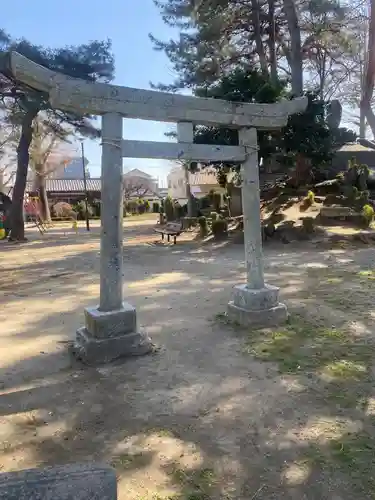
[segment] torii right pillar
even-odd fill
[[[279,302],[279,288],[265,283],[264,274],[260,204],[260,193],[257,136],[256,128],[245,128],[239,130],[239,143],[246,148],[247,158],[242,165],[241,173],[242,179],[242,199],[244,226],[244,240],[247,282],[243,284],[235,285],[233,293],[233,300],[228,303],[228,318],[244,326],[259,328],[264,328],[277,325],[286,321],[288,314],[286,305]]]

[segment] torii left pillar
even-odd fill
[[[108,362],[120,357],[146,354],[152,350],[153,346],[149,337],[138,329],[136,311],[134,307],[123,300],[123,193],[122,170],[122,116],[117,113],[109,113],[102,116],[102,155],[101,178],[102,187],[101,208],[100,280],[100,303],[97,307],[85,308],[85,326],[78,330],[73,351],[76,356],[87,364],[98,364]]]

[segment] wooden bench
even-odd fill
[[[167,236],[168,243],[170,240],[170,236],[173,236],[174,240],[174,244],[176,244],[176,238],[183,232],[184,232],[183,228],[182,223],[178,222],[170,222],[161,228],[155,228],[154,231],[162,235],[162,240],[164,240],[164,235],[168,235]]]

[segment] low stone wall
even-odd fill
[[[88,465],[71,465],[59,467],[42,469],[32,469],[23,471],[0,474],[0,499],[9,500],[117,500],[117,484],[115,471],[111,467],[105,466],[86,464]]]

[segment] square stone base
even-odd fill
[[[114,337],[103,338],[99,339],[92,336],[84,326],[76,331],[76,338],[72,350],[73,355],[78,359],[88,365],[95,365],[107,363],[114,360],[122,357],[139,356],[146,355],[153,351],[154,347],[149,337],[143,332],[136,332]]]
[[[288,317],[287,307],[283,304],[279,302],[279,288],[270,285],[266,285],[261,289],[252,289],[245,285],[235,285],[233,293],[233,300],[229,302],[227,311],[228,319],[241,325],[241,326],[257,328],[264,328],[276,326],[285,322]]]
[[[86,363],[92,365],[105,363],[121,357],[130,356],[138,356],[147,354],[152,351],[154,347],[148,336],[143,332],[138,330],[137,325],[136,309],[131,305],[127,303],[123,303],[121,309],[110,311],[102,311],[98,308],[85,308],[85,327],[80,328],[77,332],[75,341],[72,351],[77,358]]]

